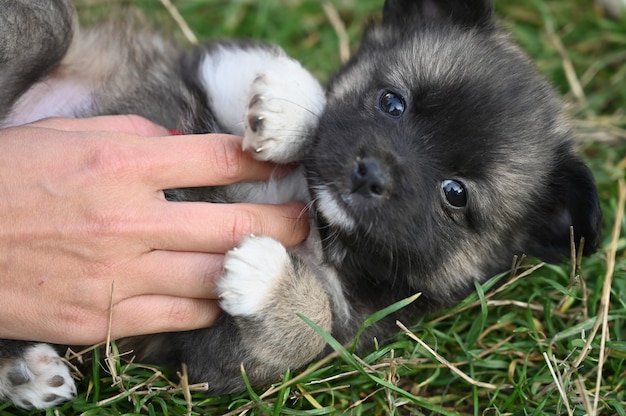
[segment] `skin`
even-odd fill
[[[241,150],[241,138],[227,135],[194,135],[173,137],[163,128],[137,116],[106,116],[87,119],[50,119],[24,126],[0,130],[0,298],[3,304],[0,315],[0,337],[70,344],[92,344],[106,339],[110,324],[112,338],[169,331],[187,330],[210,326],[220,316],[215,288],[222,269],[224,253],[234,247],[246,234],[270,235],[287,246],[295,245],[307,237],[308,227],[303,203],[297,202],[280,205],[220,204],[166,201],[161,190],[178,187],[224,185],[242,181],[267,179],[277,166],[256,161]]]

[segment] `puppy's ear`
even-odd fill
[[[545,201],[538,206],[539,211],[533,214],[534,219],[529,221],[531,228],[531,235],[526,248],[528,254],[550,262],[560,261],[569,257],[571,252],[570,241],[570,227],[574,227],[574,241],[578,250],[580,239],[584,236],[584,243],[583,254],[587,255],[595,252],[601,240],[602,217],[597,190],[590,170],[577,156],[569,155],[558,164],[554,174],[549,180],[549,187]]]
[[[449,20],[459,24],[471,26],[481,26],[490,24],[493,19],[493,6],[492,1],[486,0],[386,0],[383,10],[383,23],[386,24],[403,26],[417,23],[425,21]]]

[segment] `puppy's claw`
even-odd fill
[[[259,116],[249,115],[248,118],[248,123],[252,132],[256,133],[260,132],[259,131],[263,125],[264,118],[263,116]]]

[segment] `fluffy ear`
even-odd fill
[[[428,21],[448,19],[457,23],[470,26],[480,26],[491,23],[493,18],[493,6],[492,1],[486,0],[386,0],[383,10],[383,24],[402,25],[424,21]]]
[[[550,181],[547,198],[534,215],[534,219],[529,222],[532,227],[530,239],[527,245],[527,253],[546,261],[560,261],[570,256],[570,227],[574,227],[574,240],[578,249],[580,239],[584,236],[584,243],[583,254],[587,255],[593,253],[597,248],[601,240],[602,217],[597,190],[590,169],[576,156],[562,160]]]

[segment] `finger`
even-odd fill
[[[114,305],[112,315],[108,309],[98,310],[79,309],[80,315],[61,313],[42,314],[39,318],[44,319],[45,323],[34,322],[29,327],[35,329],[31,333],[30,338],[24,337],[23,332],[15,331],[15,339],[31,339],[35,336],[38,341],[74,345],[89,345],[105,341],[110,327],[112,339],[118,339],[122,337],[172,331],[183,331],[209,327],[215,323],[221,314],[219,303],[215,300],[178,297],[163,295],[145,295],[126,299]],[[9,328],[6,335],[13,335]],[[29,316],[20,322],[28,322]],[[67,305],[62,305],[62,309],[67,309]],[[68,317],[72,319],[62,319]]]
[[[141,335],[166,332],[192,330],[212,326],[217,320],[221,312],[218,302],[213,300],[182,298],[156,295],[142,296],[128,299],[114,306],[111,334],[113,339],[134,335]]]
[[[288,247],[298,244],[307,236],[309,230],[308,219],[304,204],[300,202],[294,202],[278,205],[268,205],[240,203],[236,204],[221,204],[163,201],[160,206],[161,210],[153,220],[152,233],[149,240],[153,245],[153,249],[180,251],[193,251],[211,253],[224,253],[234,247],[245,237],[251,234],[270,236]],[[166,223],[162,218],[169,218]]]
[[[170,134],[167,129],[152,122],[142,117],[134,115],[113,115],[109,116],[102,116],[87,118],[70,119],[62,118],[48,118],[31,124],[32,126],[59,130],[64,131],[72,131],[76,132],[81,131],[96,131],[117,132],[131,134],[146,137],[156,137],[167,136]]]
[[[222,274],[223,264],[223,255],[194,252],[179,252],[155,250],[140,257],[125,274],[133,278],[116,281],[114,299],[120,299],[129,298],[140,295],[167,295],[177,297],[212,299],[217,299],[216,287],[217,281]]]
[[[150,147],[145,149],[144,158],[139,164],[142,168],[142,174],[148,184],[159,190],[172,188],[226,185],[243,181],[258,181],[268,179],[272,174],[276,174],[277,165],[255,160],[249,153],[242,150],[242,138],[235,136],[218,134],[165,137],[150,143]]]
[[[61,328],[44,339],[49,342],[77,345],[86,345],[93,344],[107,340],[110,326],[111,339],[118,339],[126,337],[166,332],[183,331],[206,328],[215,324],[221,313],[218,302],[213,300],[182,298],[158,295],[147,295],[127,299],[114,306],[109,327],[109,314],[104,315],[90,325],[84,327],[77,331],[75,326],[68,328]]]
[[[293,168],[258,161],[242,149],[242,139],[236,136],[221,134],[171,136],[170,131],[142,117],[133,115],[115,115],[79,119],[51,118],[32,123],[31,126],[65,131],[80,132],[96,131],[124,133],[139,136],[156,138],[147,142],[131,136],[123,138],[125,145],[132,146],[141,151],[132,153],[135,157],[140,155],[144,160],[136,160],[134,164],[142,167],[140,174],[150,183],[159,190],[180,187],[211,186],[226,185],[236,182],[265,180],[272,176],[282,177]]]

